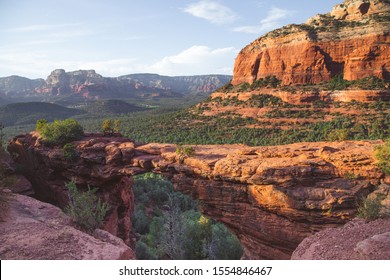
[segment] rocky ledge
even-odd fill
[[[50,204],[41,202],[27,196],[15,194],[10,199],[8,212],[5,216],[5,221],[0,221],[0,259],[17,259],[28,260],[51,259],[74,260],[78,259],[85,260],[104,260],[102,259],[114,260],[135,259],[135,254],[120,238],[116,237],[105,231],[101,230],[96,230],[92,236],[75,228],[71,219],[62,212],[62,210]]]
[[[64,183],[74,179],[80,188],[95,187],[99,189],[98,195],[113,206],[107,218],[104,228],[133,246],[131,222],[131,214],[134,208],[131,177],[136,174],[153,171],[164,174],[173,181],[176,190],[186,193],[199,200],[204,214],[225,224],[239,239],[245,249],[245,257],[251,259],[288,259],[302,240],[318,231],[339,226],[354,218],[358,197],[372,192],[385,176],[377,167],[373,154],[374,146],[383,143],[379,141],[360,141],[304,143],[270,147],[250,147],[243,145],[210,145],[194,146],[195,154],[181,161],[175,152],[176,146],[171,144],[138,144],[128,139],[117,137],[105,137],[95,134],[88,134],[82,141],[72,142],[79,157],[73,161],[66,159],[61,148],[46,148],[35,133],[16,136],[8,145],[8,150],[16,161],[25,167],[28,179],[32,182],[36,196],[41,199],[63,207],[67,202],[67,191]]]
[[[305,239],[292,254],[292,259],[297,260],[355,260],[390,260],[390,218],[385,219],[380,219],[370,222],[360,219],[356,219],[339,228],[327,229]]]

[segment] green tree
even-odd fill
[[[384,173],[389,174],[390,174],[390,140],[388,140],[382,145],[380,145],[375,148],[375,156],[378,161],[378,166],[382,169]]]
[[[82,127],[76,120],[72,119],[68,119],[64,120],[56,120],[52,123],[41,124],[39,131],[42,137],[48,144],[53,145],[63,145],[72,141],[79,140],[84,136],[84,132]]]
[[[148,217],[145,212],[145,208],[142,204],[141,206],[137,206],[133,214],[133,226],[136,232],[141,234],[145,234],[149,232],[149,225],[151,221],[149,217]]]
[[[226,227],[219,223],[212,226],[212,239],[210,243],[208,248],[209,252],[209,258],[212,259],[219,260],[240,259],[243,253],[243,250],[236,236],[232,235],[227,229]]]
[[[118,119],[117,118],[114,122],[114,132],[117,133],[121,133],[121,121]]]
[[[68,215],[73,218],[78,225],[86,231],[91,232],[100,227],[103,223],[106,214],[109,209],[109,205],[103,202],[97,198],[96,193],[97,189],[90,189],[88,186],[88,190],[83,192],[78,190],[75,182],[72,181],[66,184],[69,192],[69,205],[65,210]]]
[[[138,260],[154,260],[159,259],[154,251],[154,250],[147,245],[141,241],[140,241],[136,243],[136,256]]]
[[[48,122],[47,121],[46,119],[41,119],[37,121],[36,124],[36,131],[40,132],[44,126],[46,126]]]
[[[182,224],[182,220],[180,217],[180,211],[178,207],[174,204],[173,199],[170,198],[165,206],[164,221],[162,232],[162,238],[159,246],[161,249],[170,259],[177,260],[183,259],[184,255],[184,252],[182,244],[184,238],[183,233],[184,229]]]
[[[113,127],[113,123],[111,119],[105,119],[102,124],[102,131],[104,135],[112,135],[114,131]]]
[[[367,197],[363,198],[362,198],[358,206],[357,212],[357,216],[364,219],[369,220],[374,220],[378,218],[379,218],[382,205],[381,204],[381,199],[377,198],[373,199]]]

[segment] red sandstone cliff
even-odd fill
[[[376,166],[372,148],[381,141],[357,141],[322,143],[301,143],[271,147],[250,147],[243,145],[211,145],[195,146],[195,155],[185,159],[184,163],[180,163],[173,144],[158,144],[138,145],[128,139],[90,135],[78,142],[73,142],[80,156],[75,162],[66,161],[61,148],[49,148],[42,146],[34,134],[16,136],[9,145],[8,150],[19,163],[24,165],[37,196],[58,205],[66,205],[67,193],[64,184],[74,178],[80,187],[88,185],[99,188],[98,194],[112,205],[111,211],[104,228],[130,243],[132,202],[131,175],[151,171],[162,173],[171,178],[177,190],[188,194],[201,201],[203,213],[227,225],[229,229],[237,235],[245,250],[245,257],[253,259],[289,259],[294,250],[302,240],[317,231],[342,224],[354,217],[356,210],[356,201],[359,196],[371,192],[384,175]]]
[[[305,24],[297,25],[289,25],[271,32],[259,38],[240,51],[235,62],[232,84],[235,85],[246,82],[251,83],[258,79],[274,75],[286,85],[318,83],[329,80],[336,75],[342,75],[347,80],[354,80],[370,76],[376,76],[382,79],[390,79],[390,38],[389,34],[390,28],[389,20],[390,2],[382,0],[346,0],[343,4],[337,5],[330,13],[323,15],[318,15],[308,20]]]

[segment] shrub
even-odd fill
[[[121,121],[118,119],[117,118],[114,122],[114,132],[116,133],[120,133],[121,131]]]
[[[144,243],[142,241],[138,241],[136,244],[136,256],[138,260],[154,260],[158,259],[153,249],[149,247]]]
[[[390,174],[390,140],[386,140],[385,144],[378,146],[375,148],[375,157],[376,157],[378,161],[378,165],[382,170],[384,173],[389,174]]]
[[[114,130],[113,128],[113,124],[112,120],[108,119],[105,119],[102,124],[102,131],[104,135],[109,135],[113,134]]]
[[[249,88],[250,90],[250,84],[246,82],[244,84],[243,82],[240,86],[239,91],[244,92],[246,92]]]
[[[105,216],[109,208],[108,204],[100,201],[95,194],[98,189],[90,189],[88,186],[88,191],[82,192],[78,190],[76,185],[73,180],[66,185],[69,191],[69,204],[65,211],[69,216],[71,216],[80,227],[89,232],[91,232],[101,226],[103,222]]]
[[[212,226],[212,235],[208,250],[209,250],[209,259],[222,260],[240,259],[243,254],[243,249],[241,246],[239,241],[236,236],[232,235],[224,225],[220,223],[218,223]]]
[[[63,151],[65,159],[69,161],[73,161],[77,159],[78,158],[78,154],[73,144],[69,143],[68,143],[63,146]]]
[[[358,210],[357,215],[360,219],[361,218],[368,220],[374,220],[378,218],[380,213],[381,207],[381,201],[379,198],[371,199],[367,197],[361,199],[361,201],[358,206]]]
[[[191,146],[186,146],[178,145],[176,149],[176,153],[179,157],[179,162],[182,163],[183,163],[185,158],[189,157],[195,154],[195,149]]]
[[[149,232],[149,226],[151,222],[151,220],[145,213],[145,207],[137,207],[133,214],[132,221],[133,221],[133,225],[135,232],[142,234],[145,234]]]
[[[76,120],[70,119],[64,120],[56,120],[52,123],[44,123],[43,120],[38,121],[37,125],[37,129],[40,133],[42,137],[48,144],[53,145],[63,145],[69,142],[81,139],[85,135],[82,127]]]
[[[229,82],[222,86],[215,91],[220,92],[224,92],[226,93],[232,90],[233,88],[233,84],[232,86],[231,81],[229,81]]]
[[[327,89],[332,91],[337,90],[343,90],[347,88],[351,85],[351,82],[344,79],[342,75],[337,75],[333,77],[332,78],[328,83],[327,85]]]
[[[348,129],[335,129],[328,132],[327,136],[327,140],[330,141],[344,141],[349,139],[350,137],[350,133]]]
[[[36,131],[40,132],[43,127],[48,123],[46,119],[41,119],[37,121],[36,124]]]

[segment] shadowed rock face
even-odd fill
[[[376,76],[382,79],[390,79],[390,50],[388,46],[390,42],[389,32],[390,28],[389,21],[390,3],[386,1],[374,0],[370,1],[352,0],[336,6],[331,12],[325,15],[318,15],[308,20],[304,25],[289,25],[271,32],[259,38],[240,51],[235,62],[232,84],[234,85],[246,82],[251,83],[258,79],[273,75],[282,81],[282,85],[286,85],[318,83],[329,80],[336,75],[341,75],[347,80],[354,80],[370,76]]]
[[[133,210],[133,195],[131,187],[131,175],[151,171],[164,174],[173,181],[176,190],[186,193],[199,200],[204,214],[224,223],[233,232],[237,235],[245,249],[245,257],[252,259],[289,259],[293,251],[304,238],[319,230],[343,224],[354,217],[356,210],[356,199],[362,194],[370,192],[384,174],[376,167],[372,149],[379,141],[356,141],[323,143],[302,143],[271,147],[250,147],[243,145],[210,145],[194,146],[196,155],[186,158],[181,164],[175,150],[175,145],[167,144],[155,144],[139,145],[128,139],[116,137],[102,137],[98,135],[88,135],[81,141],[73,142],[80,156],[78,160],[71,162],[65,160],[61,149],[44,147],[35,133],[15,137],[7,148],[17,162],[25,166],[38,198],[63,206],[67,204],[67,193],[63,183],[74,179],[81,188],[88,186],[100,188],[98,194],[113,206],[104,228],[125,240],[127,244],[134,245],[131,235],[131,214]]]

